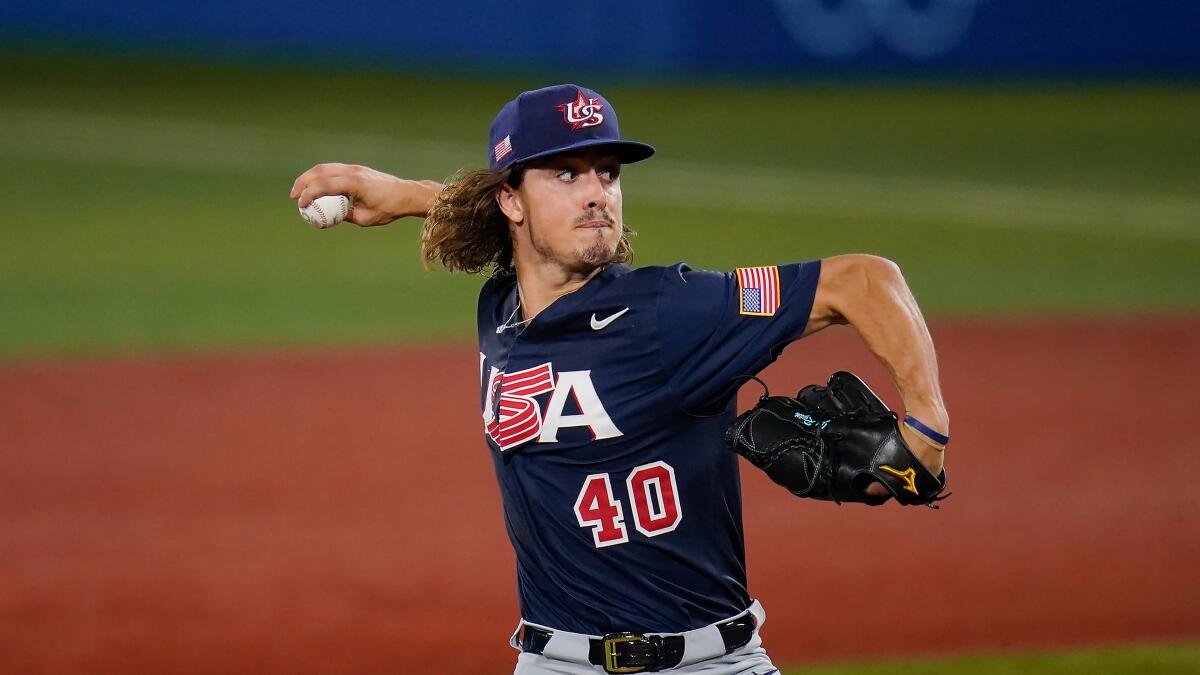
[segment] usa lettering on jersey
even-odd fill
[[[540,443],[558,443],[558,431],[564,428],[588,427],[594,439],[614,438],[623,435],[612,421],[595,391],[590,370],[554,372],[551,363],[545,363],[508,374],[491,367],[482,414],[485,432],[504,452],[534,440]],[[564,414],[568,398],[572,398],[580,412],[576,414]],[[543,412],[542,398],[549,393]],[[481,353],[481,367],[485,358]]]

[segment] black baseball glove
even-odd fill
[[[935,502],[945,499],[946,473],[935,476],[918,461],[900,435],[896,417],[859,377],[841,370],[830,377],[827,386],[809,385],[800,390],[795,398],[764,395],[753,408],[737,417],[725,434],[726,444],[797,496],[838,502],[856,502],[879,506],[893,496],[902,505],[922,504],[936,508]],[[891,495],[871,496],[863,491],[874,480],[883,484]]]

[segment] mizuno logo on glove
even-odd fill
[[[910,467],[904,471],[900,471],[888,465],[880,465],[879,469],[896,476],[904,480],[906,484],[903,488],[915,494],[920,494],[915,484],[916,476],[914,468]]]

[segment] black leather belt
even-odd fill
[[[657,671],[674,667],[682,660],[685,648],[685,638],[681,635],[647,635],[626,632],[608,634],[599,639],[590,638],[588,659],[591,664],[604,667],[606,673],[632,673]],[[717,625],[727,653],[737,650],[749,643],[752,638],[756,624],[754,616],[748,613]],[[521,651],[541,655],[554,632],[524,624],[520,641]]]

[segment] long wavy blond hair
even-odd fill
[[[431,269],[436,261],[452,272],[478,273],[511,269],[513,265],[513,249],[508,219],[500,208],[497,198],[505,184],[519,189],[523,178],[525,166],[518,165],[499,172],[483,170],[463,170],[451,178],[434,202],[425,221],[421,236],[421,257],[426,267]],[[627,239],[635,233],[626,226],[618,245],[614,262],[629,262],[634,250]]]

